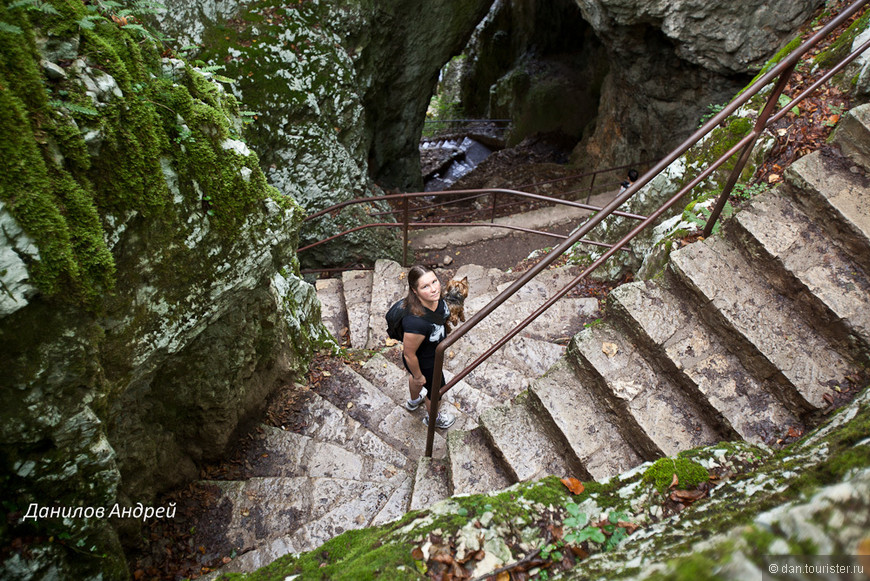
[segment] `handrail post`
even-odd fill
[[[716,222],[724,208],[731,193],[748,161],[759,135],[763,132],[768,120],[778,105],[779,98],[785,89],[796,66],[796,62],[782,72],[763,110],[759,115],[752,132],[753,138],[745,146],[721,192],[702,232],[702,237],[707,238],[711,235]]]
[[[591,180],[589,187],[589,192],[588,190],[587,198],[585,203],[588,205],[592,194],[596,177],[598,172],[597,171],[592,173]]]
[[[493,223],[496,216],[497,203],[497,199],[498,193],[494,191],[492,193],[492,200],[491,219],[491,223]]]
[[[403,260],[402,264],[404,268],[408,266],[409,229],[409,197],[404,195],[403,200]]]
[[[432,382],[431,383],[430,403],[429,418],[426,441],[425,456],[431,458],[433,453],[434,441],[434,437],[441,395],[440,388],[443,383],[442,379],[443,375],[442,370],[444,358],[444,352],[436,350]]]

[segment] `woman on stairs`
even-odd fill
[[[403,337],[403,363],[410,374],[409,381],[410,399],[406,401],[405,408],[413,412],[425,401],[427,412],[430,408],[430,394],[433,388],[432,384],[436,346],[446,337],[445,322],[449,315],[449,310],[445,302],[441,297],[441,284],[433,270],[421,265],[416,265],[410,269],[408,276],[409,292],[404,301],[404,306],[407,313],[402,319]],[[438,428],[446,429],[455,422],[455,418],[446,412],[439,412],[435,423]],[[423,421],[428,425],[428,413]]]

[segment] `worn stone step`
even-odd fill
[[[497,292],[498,285],[511,277],[497,268],[490,268],[474,264],[469,264],[461,267],[455,272],[454,279],[460,280],[466,277],[469,287],[469,297],[477,297],[487,294],[492,294]]]
[[[379,483],[369,483],[353,501],[335,505],[323,515],[308,522],[293,535],[293,539],[303,552],[313,550],[334,537],[348,530],[354,530],[372,526],[375,520],[386,506],[395,490],[406,480],[410,480],[410,476],[402,475],[400,480],[391,482],[384,486]]]
[[[362,366],[361,374],[382,391],[398,406],[402,406],[410,396],[407,370],[399,367],[382,354],[378,353],[373,356]],[[470,415],[464,411],[460,405],[452,405],[456,403],[455,395],[474,392],[460,387],[458,392],[451,391],[446,394],[444,403],[451,406],[446,409],[457,419],[452,429],[471,429],[477,426],[477,415]],[[425,413],[425,406],[421,406],[413,414],[422,418]],[[399,356],[400,348],[395,349],[394,357]]]
[[[602,400],[623,419],[624,433],[631,434],[635,448],[646,452],[647,459],[661,455],[670,456],[684,450],[714,443],[724,438],[716,419],[710,416],[708,410],[697,404],[674,382],[657,368],[653,367],[635,345],[633,339],[606,324],[602,324],[576,335],[569,347],[569,355],[600,380],[591,383],[590,387],[598,389]]]
[[[481,428],[477,427],[469,431],[460,430],[452,431],[447,436],[449,481],[452,494],[469,494],[484,493],[495,490],[500,490],[512,484],[514,480],[491,448]]]
[[[371,526],[379,526],[397,520],[403,516],[409,509],[414,480],[414,475],[408,475],[396,488],[383,507],[371,521]]]
[[[342,280],[337,278],[319,279],[315,282],[316,293],[321,305],[321,319],[339,345],[343,344],[350,331],[347,311],[345,306]]]
[[[784,173],[785,178],[792,187],[793,197],[819,225],[823,227],[837,244],[841,244],[866,270],[870,270],[870,180],[863,171],[833,149],[829,148],[814,152],[801,158],[790,165]]]
[[[342,274],[342,282],[344,298],[350,331],[350,346],[354,348],[365,348],[368,342],[372,288],[374,275],[372,271],[347,271]]]
[[[543,411],[571,448],[591,478],[601,482],[644,461],[623,436],[619,428],[621,421],[612,411],[600,403],[586,386],[589,380],[578,376],[567,359],[562,359],[544,376],[532,382],[529,391],[533,404]],[[586,475],[577,474],[578,479],[587,479]]]
[[[546,341],[557,341],[566,342],[587,323],[601,317],[597,299],[591,298],[563,298],[552,306],[529,325],[521,331],[520,335]],[[541,293],[524,293],[521,289],[468,333],[483,333],[491,337],[491,343],[500,338],[524,320],[547,301],[550,295]],[[485,306],[495,295],[485,295],[467,301],[466,306],[467,318]]]
[[[382,259],[376,261],[373,277],[371,299],[369,308],[368,337],[366,348],[375,349],[383,346],[388,338],[386,332],[387,328],[385,316],[387,311],[392,304],[401,298],[405,297],[408,293],[407,270],[395,261]]]
[[[531,381],[544,373],[561,358],[565,350],[564,346],[519,336],[513,339],[470,373],[466,378],[467,382],[485,393],[492,399],[500,404],[509,401],[527,388]],[[469,333],[448,350],[444,366],[452,375],[461,371],[489,348],[496,338],[482,333]]]
[[[367,526],[380,511],[405,476],[397,476],[397,481],[371,482],[334,478],[281,477],[253,478],[243,481],[209,481],[202,484],[213,485],[219,491],[211,509],[202,515],[201,526],[210,526],[215,534],[226,539],[228,546],[223,549],[240,553],[255,549],[276,539],[285,538],[281,543],[296,552],[310,549],[312,540],[321,543],[344,530]],[[324,523],[303,534],[298,532],[316,521]],[[269,551],[276,551],[273,545]]]
[[[495,449],[503,459],[515,481],[526,481],[540,479],[550,475],[584,477],[588,477],[588,473],[567,443],[556,430],[546,424],[545,417],[533,406],[527,390],[515,398],[510,404],[487,410],[480,418],[481,426]]]
[[[332,443],[320,442],[310,437],[270,426],[261,426],[250,448],[248,455],[249,470],[252,476],[263,477],[293,477],[297,476],[341,478],[355,480],[379,482],[393,479],[397,473],[407,472],[382,460],[370,456],[363,451],[355,451]]]
[[[699,243],[691,244],[671,254],[670,266],[680,278],[702,301],[701,310],[712,306],[719,320],[745,340],[745,346],[762,355],[771,366],[769,377],[780,371],[797,392],[789,396],[801,400],[808,409],[821,409],[827,405],[822,396],[851,372],[850,364],[822,337],[803,321],[802,313],[796,305],[770,285],[748,262],[741,252],[725,239],[713,237]]]
[[[870,169],[870,103],[853,108],[841,117],[832,137],[832,141],[839,146],[842,152],[853,161],[866,169]]]
[[[363,425],[317,393],[303,386],[295,401],[294,412],[284,427],[287,430],[310,437],[319,442],[331,443],[348,450],[374,458],[397,467],[409,470],[414,468],[416,459],[412,460],[397,450]]]
[[[824,317],[823,326],[827,328],[841,322],[845,328],[842,332],[853,334],[860,342],[862,349],[866,351],[870,342],[870,283],[865,272],[846,251],[831,243],[827,235],[789,200],[774,192],[754,199],[749,207],[738,213],[734,222],[746,239],[753,240],[759,249],[771,260],[776,262],[800,284],[798,290],[804,290],[805,297],[818,303],[817,309],[829,315]]]
[[[799,425],[799,420],[777,396],[783,387],[773,381],[756,379],[721,339],[706,326],[698,315],[663,285],[648,281],[620,285],[608,295],[615,312],[632,323],[654,351],[654,355],[673,369],[674,376],[683,375],[698,394],[698,400],[707,402],[720,417],[720,422],[741,438],[751,442],[773,443],[788,427]]]
[[[423,414],[413,413],[398,405],[388,396],[355,371],[342,363],[335,366],[330,375],[322,380],[319,393],[348,415],[376,434],[384,441],[412,460],[421,456],[425,448],[426,434],[427,429],[422,420]],[[446,449],[445,438],[436,432],[434,446],[435,455],[443,455]]]
[[[410,511],[426,509],[433,504],[450,496],[448,480],[447,458],[432,458],[421,456],[418,461],[409,507]]]

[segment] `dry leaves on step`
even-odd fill
[[[566,478],[562,478],[561,481],[568,489],[572,494],[578,495],[582,493],[585,489],[583,484],[578,479],[571,477]]]
[[[618,353],[619,349],[618,345],[614,343],[608,342],[602,342],[602,352],[609,357],[613,357]]]

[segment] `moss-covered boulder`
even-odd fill
[[[302,211],[294,200],[268,185],[258,159],[243,140],[238,100],[205,74],[181,60],[165,57],[154,37],[133,15],[104,11],[102,3],[54,0],[0,5],[0,141],[5,165],[0,180],[0,443],[0,487],[7,515],[0,526],[4,562],[0,567],[0,578],[125,578],[126,569],[117,531],[133,531],[144,518],[167,518],[168,507],[151,506],[158,492],[197,476],[199,465],[226,452],[234,434],[262,408],[277,382],[305,369],[312,350],[327,341],[313,288],[300,280],[295,254]]]

